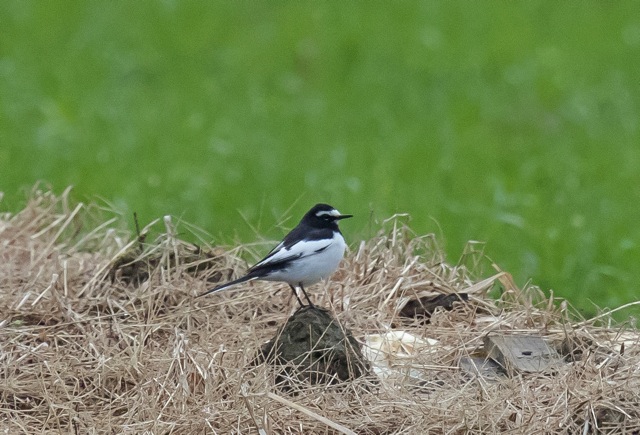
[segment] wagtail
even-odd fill
[[[208,290],[200,296],[224,290],[236,284],[254,280],[279,281],[289,284],[300,305],[304,306],[296,291],[296,286],[301,289],[309,305],[314,306],[304,288],[331,276],[337,268],[344,255],[346,247],[345,241],[338,227],[338,221],[353,216],[342,214],[332,206],[325,204],[317,204],[306,213],[296,227],[274,248],[259,262],[249,269],[244,276]]]

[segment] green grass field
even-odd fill
[[[127,216],[135,209],[143,222],[171,213],[212,233],[215,244],[252,241],[257,233],[277,240],[314,202],[325,201],[358,217],[342,226],[351,243],[370,236],[380,220],[400,211],[412,215],[411,226],[419,233],[435,232],[443,241],[450,260],[456,263],[468,240],[486,241],[485,253],[523,284],[529,280],[564,297],[590,314],[594,304],[612,307],[638,299],[640,272],[640,11],[636,2],[340,2],[65,2],[9,1],[0,3],[0,190],[5,193],[1,209],[18,211],[30,186],[40,179],[51,183],[58,192],[71,183],[79,200],[106,199]]]

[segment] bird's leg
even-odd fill
[[[310,299],[303,287],[302,283],[299,283],[299,286],[305,297],[308,302],[309,306],[313,307],[315,306],[311,300]]]
[[[301,307],[303,307],[305,306],[302,301],[299,297],[297,293],[296,289],[294,286],[290,285],[290,287],[294,295],[298,301]],[[308,300],[308,297],[307,298]]]

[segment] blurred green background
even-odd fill
[[[313,204],[322,200],[358,217],[341,226],[352,244],[371,235],[378,221],[401,211],[412,215],[411,227],[419,233],[435,232],[443,241],[450,262],[457,262],[468,240],[487,241],[485,252],[522,285],[529,280],[566,298],[591,315],[593,304],[612,307],[637,299],[640,279],[640,7],[637,2],[464,2],[356,2],[160,1],[154,2],[4,1],[0,3],[0,189],[5,193],[0,208],[15,211],[23,205],[28,190],[38,180],[47,180],[58,193],[71,183],[79,200],[107,199],[131,221],[130,212],[136,209],[143,223],[170,213],[209,231],[215,243],[250,242],[259,234],[277,240]]]

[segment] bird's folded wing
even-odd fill
[[[283,265],[297,259],[310,256],[315,255],[327,249],[333,242],[333,240],[322,239],[324,240],[307,240],[296,243],[288,248],[285,248],[282,243],[277,246],[262,260],[248,270],[249,272],[267,267],[275,267]]]

